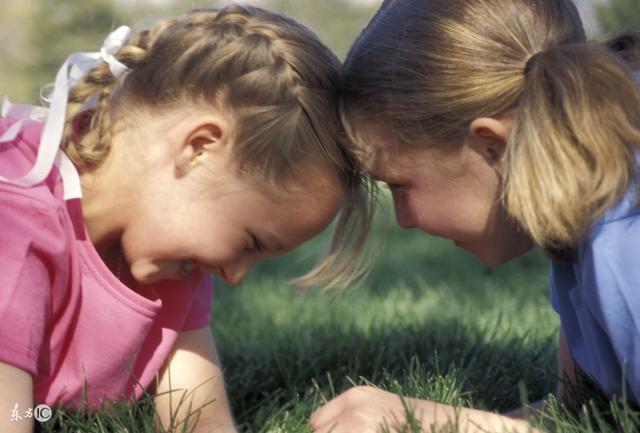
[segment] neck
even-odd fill
[[[117,219],[112,211],[113,207],[107,199],[106,195],[95,189],[88,189],[84,187],[85,183],[83,181],[83,197],[82,201],[84,222],[88,233],[92,243],[102,255],[102,250],[108,249],[114,244],[119,242],[119,235],[122,233],[118,226]]]
[[[129,287],[134,287],[135,283],[130,273],[123,251],[121,240],[125,225],[127,204],[126,199],[127,195],[117,191],[127,191],[126,189],[118,188],[116,183],[108,181],[96,173],[81,175],[81,182],[83,189],[83,215],[86,228],[91,241],[104,263],[119,280]]]
[[[117,176],[111,153],[98,168],[80,175],[83,196],[82,202],[84,222],[93,245],[105,261],[112,255],[114,250],[119,254],[120,248],[120,239],[123,231],[126,214],[128,194],[122,193],[127,190],[122,187],[122,176]]]

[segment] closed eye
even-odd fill
[[[246,249],[244,250],[249,251],[254,251],[261,252],[263,251],[263,247],[261,243],[256,236],[251,233],[250,234],[250,242]]]
[[[400,193],[405,192],[408,187],[408,186],[404,184],[394,183],[388,183],[387,185],[390,190],[395,193]]]

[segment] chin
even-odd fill
[[[479,247],[457,244],[459,246],[470,252],[472,254],[486,266],[493,268],[501,266],[516,258],[520,257],[531,249],[530,245],[520,248],[501,249],[493,247]]]
[[[500,267],[519,256],[507,257],[490,257],[482,256],[474,254],[485,266],[493,268]]]
[[[134,262],[131,266],[131,274],[134,280],[141,284],[148,285],[157,283],[162,280],[171,279],[167,271],[157,264],[151,261],[147,262],[142,261],[140,262]]]
[[[131,275],[135,281],[140,284],[147,285],[153,284],[159,281],[158,277],[152,274],[137,274],[133,271]]]

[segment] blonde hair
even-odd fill
[[[637,33],[631,32],[600,45],[587,42],[577,10],[570,0],[388,0],[354,44],[345,63],[345,81],[342,98],[342,116],[359,158],[368,165],[391,151],[422,146],[438,146],[443,149],[460,147],[473,119],[515,112],[515,122],[504,159],[503,200],[507,211],[528,233],[536,244],[552,254],[575,247],[584,237],[596,219],[625,193],[635,175],[634,150],[640,149],[640,90],[634,81],[631,68],[640,57]],[[374,143],[358,127],[363,119],[388,125],[394,131],[398,144]]]
[[[220,10],[208,9],[197,10],[159,23],[149,30],[138,33],[117,53],[117,59],[131,69],[122,81],[115,78],[106,63],[102,63],[88,73],[70,92],[62,148],[80,170],[91,170],[100,165],[109,151],[113,119],[126,114],[131,107],[145,107],[152,110],[192,103],[206,103],[216,107],[222,106],[231,115],[233,123],[232,151],[237,170],[260,184],[285,188],[290,182],[308,177],[312,165],[326,169],[340,179],[346,195],[328,255],[312,272],[296,282],[301,285],[343,286],[363,273],[360,259],[371,221],[367,182],[345,146],[337,108],[337,94],[341,68],[339,60],[307,29],[289,18],[255,7],[233,5]],[[77,135],[78,115],[86,115],[86,104],[95,98],[96,103],[88,132]]]

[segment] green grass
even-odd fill
[[[219,285],[214,303],[212,326],[223,363],[228,391],[238,425],[243,432],[310,432],[308,418],[321,403],[356,384],[371,384],[410,396],[501,412],[540,398],[555,389],[555,343],[559,321],[548,303],[548,261],[535,251],[499,269],[486,269],[473,257],[446,241],[431,238],[417,231],[402,231],[393,227],[389,231],[382,255],[365,287],[338,294],[298,293],[287,284],[287,279],[303,272],[326,242],[326,236],[310,243],[292,255],[261,263],[242,285],[233,289]],[[38,427],[41,432],[150,432],[151,403],[144,402],[134,408],[118,406],[114,413],[91,416],[56,412],[56,418]],[[638,431],[638,413],[616,402],[598,409],[588,406],[577,415],[570,415],[554,404],[544,422],[552,432]],[[419,431],[417,426],[408,425],[405,432]]]

